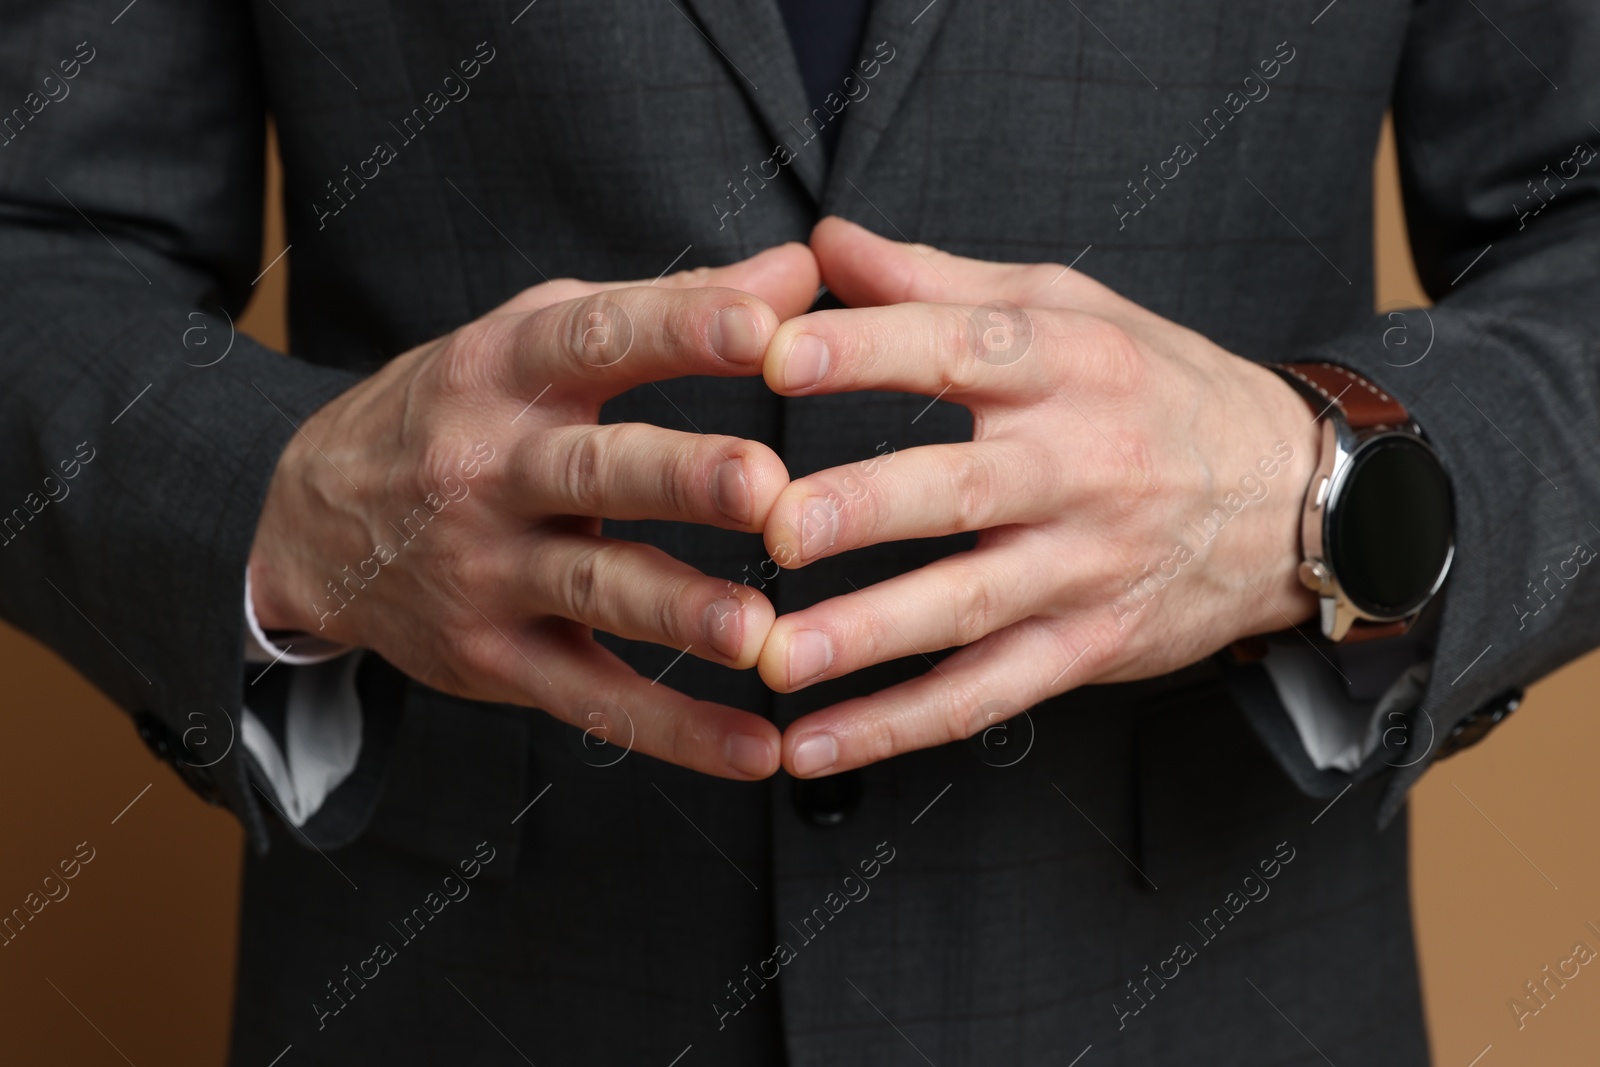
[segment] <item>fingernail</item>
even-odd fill
[[[733,769],[752,777],[767,777],[773,769],[771,746],[766,739],[751,735],[736,734],[729,737],[725,746],[725,760]]]
[[[835,543],[839,530],[840,517],[837,507],[829,497],[815,496],[806,499],[801,510],[800,535],[800,555],[803,560],[812,560]]]
[[[719,464],[713,471],[709,486],[710,496],[715,507],[734,522],[744,525],[750,522],[752,515],[752,501],[741,460],[729,459]]]
[[[819,630],[800,630],[790,635],[787,660],[789,685],[794,688],[817,678],[831,666],[834,656],[831,641],[827,634]]]
[[[828,346],[819,336],[801,333],[791,344],[785,367],[785,388],[792,390],[801,390],[817,384],[825,375],[829,367],[830,357]]]
[[[837,742],[830,734],[813,734],[798,743],[793,750],[792,764],[797,775],[806,776],[826,771],[836,763],[839,752]]]
[[[737,659],[742,647],[743,631],[742,602],[737,598],[730,597],[715,601],[708,605],[703,615],[703,627],[704,639],[714,650],[731,659]]]
[[[761,342],[755,318],[747,308],[741,305],[730,305],[716,314],[709,328],[709,342],[714,352],[725,361],[741,364],[751,364],[759,361],[764,355],[765,347]]]

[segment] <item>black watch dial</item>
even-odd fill
[[[1350,603],[1365,613],[1382,618],[1402,618],[1422,607],[1436,588],[1451,558],[1454,523],[1451,489],[1447,475],[1434,451],[1412,435],[1395,433],[1371,438],[1355,450],[1325,520],[1325,547],[1329,564]]]

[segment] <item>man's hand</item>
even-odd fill
[[[407,352],[315,413],[292,440],[275,471],[249,563],[254,606],[263,627],[309,631],[342,643],[371,648],[415,678],[460,696],[537,706],[572,724],[689,768],[728,778],[761,778],[777,770],[779,733],[762,717],[653,686],[592,640],[590,628],[670,646],[731,667],[753,666],[775,613],[761,593],[711,578],[651,547],[601,537],[601,518],[675,520],[759,532],[788,475],[779,457],[759,442],[679,432],[644,424],[595,424],[603,401],[639,384],[690,375],[754,376],[780,319],[805,311],[819,283],[811,251],[791,243],[722,269],[685,272],[652,285],[556,281],[535,287],[448,336]]]
[[[1191,663],[1243,636],[1277,630],[1311,617],[1316,601],[1297,581],[1300,505],[1316,458],[1317,430],[1305,403],[1276,375],[1056,264],[993,264],[889,242],[842,220],[826,219],[811,240],[825,283],[850,308],[812,313],[783,323],[769,347],[764,372],[772,389],[792,397],[876,388],[943,397],[972,409],[974,441],[903,449],[864,476],[858,463],[796,480],[779,494],[765,530],[771,558],[790,568],[864,545],[980,530],[976,549],[777,619],[760,654],[759,672],[771,687],[786,692],[898,657],[965,645],[923,677],[801,717],[784,734],[784,765],[798,777],[825,775],[968,736],[992,724],[996,706],[1018,711],[1078,685],[1154,676]]]

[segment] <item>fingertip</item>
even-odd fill
[[[799,553],[799,535],[795,524],[782,521],[781,517],[787,509],[780,496],[772,505],[763,534],[764,545],[771,561],[783,570],[796,570],[805,564]]]
[[[739,458],[748,494],[750,509],[748,522],[741,527],[746,532],[763,532],[773,509],[790,480],[786,465],[774,450],[761,442],[745,441]]]
[[[758,675],[768,688],[777,693],[786,693],[790,691],[783,662],[784,641],[775,623],[758,654],[756,665]]]
[[[844,502],[838,494],[809,479],[799,479],[788,484],[770,509],[764,532],[765,543],[773,561],[785,570],[794,570],[836,552],[844,525]]]
[[[810,239],[813,247],[820,242],[824,244],[837,239],[846,239],[861,233],[871,234],[868,230],[856,223],[839,215],[826,215],[814,225]]]
[[[720,435],[700,435],[695,440],[695,462],[703,480],[704,497],[696,496],[689,511],[684,513],[680,503],[674,513],[688,520],[706,522],[721,528],[751,533],[764,533],[771,511],[789,483],[788,471],[782,460],[772,448],[759,441]],[[702,499],[709,503],[709,509],[703,506]]]
[[[710,603],[705,610],[703,619],[707,645],[735,669],[746,670],[756,666],[776,618],[776,611],[764,595],[746,585],[735,583],[728,595]]]
[[[837,658],[836,643],[832,634],[790,617],[785,621],[774,622],[761,649],[757,667],[763,682],[776,692],[787,693],[802,689],[827,677]]]
[[[782,752],[782,740],[770,724],[766,724],[767,730],[760,732],[742,732],[730,734],[724,742],[724,760],[732,773],[728,776],[737,779],[758,780],[770,777],[781,766]]]
[[[773,622],[755,662],[755,671],[762,679],[762,684],[775,693],[789,693],[789,674],[784,667],[784,654],[787,650],[787,625],[780,622]]]
[[[808,242],[790,241],[773,250],[779,256],[786,270],[790,286],[785,292],[798,302],[798,308],[781,317],[787,318],[803,313],[814,302],[817,290],[821,284],[820,269],[815,255]]]
[[[863,245],[863,239],[876,236],[858,224],[838,216],[826,216],[815,225],[810,236],[810,246],[818,265],[820,280],[844,303],[854,306],[856,291],[861,287],[855,282],[861,266],[855,261],[863,254],[871,254],[870,246]]]
[[[778,324],[778,317],[771,307],[758,297],[738,290],[721,289],[709,291],[715,294],[714,301],[722,305],[710,315],[705,334],[707,346],[717,358],[744,371],[753,369],[762,362]]]
[[[841,749],[838,739],[826,731],[815,730],[794,734],[786,734],[783,739],[783,764],[792,776],[799,778],[821,777],[838,771]]]
[[[800,395],[812,390],[822,383],[834,365],[834,354],[828,341],[820,333],[812,331],[813,319],[809,316],[786,321],[776,329],[768,346],[763,363],[763,376],[769,388],[781,395]]]
[[[849,307],[870,307],[926,299],[948,287],[946,279],[925,276],[923,272],[939,273],[928,258],[935,250],[922,245],[890,239],[854,222],[836,216],[822,219],[813,230],[811,241],[822,281],[839,300]]]
[[[765,383],[770,390],[781,395],[786,391],[782,388],[783,376],[783,366],[788,357],[789,350],[800,329],[793,320],[781,323],[770,339],[767,349],[763,356],[762,373]]]
[[[740,667],[745,668],[754,667],[776,621],[776,610],[764,593],[747,585],[738,584],[737,594],[743,602],[747,623],[747,638],[740,659]]]
[[[737,286],[768,302],[780,321],[805,313],[814,302],[821,280],[821,273],[814,253],[809,245],[798,241],[791,241],[765,250],[740,264],[740,273],[736,278]]]

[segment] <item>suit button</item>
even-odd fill
[[[163,722],[153,713],[145,711],[133,714],[133,722],[140,738],[157,758],[169,763],[173,761],[168,732]]]
[[[181,737],[177,735],[155,714],[145,711],[133,715],[134,724],[139,735],[153,754],[173,768],[192,790],[209,803],[220,804],[222,799],[211,768],[197,766],[187,758],[190,754]]]
[[[1487,704],[1470,713],[1453,728],[1439,747],[1438,758],[1446,758],[1478,743],[1495,727],[1519,707],[1524,697],[1523,689],[1512,689],[1498,695]]]
[[[863,790],[859,771],[851,770],[839,774],[813,779],[793,779],[793,800],[796,811],[801,818],[819,826],[835,826],[845,821],[859,805]]]

